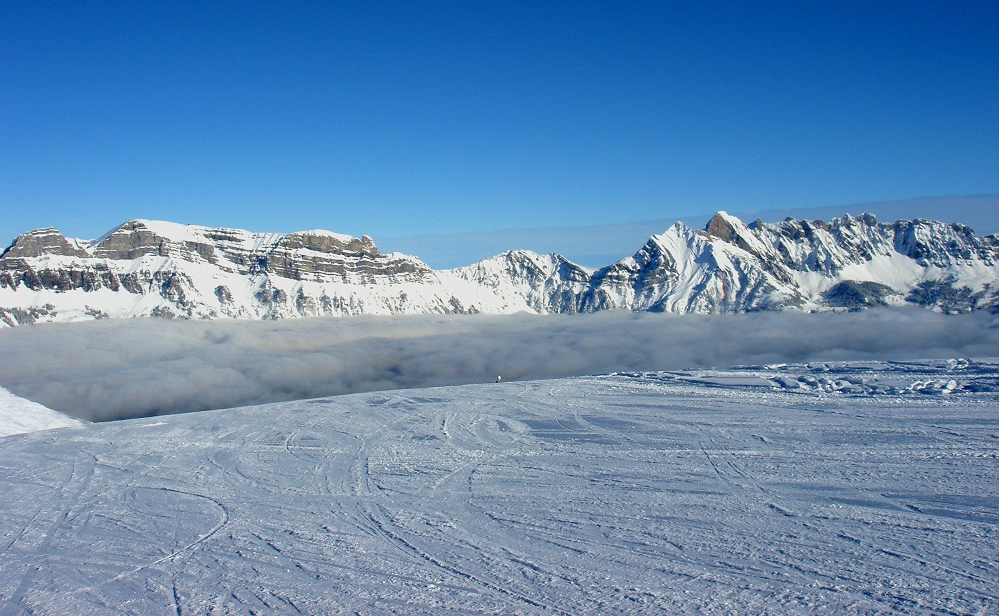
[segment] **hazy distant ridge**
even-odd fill
[[[599,269],[584,268],[559,255],[513,250],[459,269],[434,270],[415,257],[398,253],[382,254],[372,240],[317,230],[288,234],[262,233],[144,220],[129,221],[95,241],[73,240],[48,227],[20,235],[0,257],[0,327],[37,322],[149,316],[202,319],[220,318],[272,319],[308,316],[372,314],[573,313],[618,310],[682,313],[730,313],[763,310],[830,310],[913,303],[948,312],[965,312],[999,305],[999,239],[994,235],[978,236],[968,226],[920,219],[880,223],[872,215],[846,216],[828,222],[787,219],[774,225],[758,221],[748,225],[738,218],[719,211],[701,231],[679,223],[651,238],[633,256]]]

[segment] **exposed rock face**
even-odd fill
[[[52,228],[21,234],[0,257],[0,327],[40,321],[139,316],[183,318],[280,318],[324,315],[506,312],[573,313],[616,309],[681,313],[708,313],[795,309],[858,309],[882,305],[917,304],[952,313],[999,306],[999,238],[977,236],[966,226],[918,219],[885,224],[868,215],[845,217],[826,222],[789,219],[773,224],[757,221],[749,225],[720,211],[701,232],[678,223],[661,235],[655,235],[633,256],[594,271],[557,256],[514,250],[460,269],[435,271],[413,256],[381,253],[369,237],[356,238],[319,230],[281,235],[141,220],[129,221],[93,243],[67,239]]]
[[[313,232],[297,232],[286,236],[278,242],[278,246],[287,250],[292,251],[299,249],[305,249],[322,253],[350,254],[358,256],[378,257],[379,252],[372,239],[366,235],[361,238],[350,238],[346,241],[328,234]]]
[[[381,275],[418,275],[430,269],[409,258],[399,259],[381,254],[370,237],[356,238],[318,231],[293,233],[288,235],[270,234],[252,234],[242,230],[212,229],[191,226],[183,227],[183,233],[176,232],[179,225],[138,220],[126,223],[99,241],[93,248],[93,256],[116,260],[134,260],[146,256],[160,256],[192,261],[203,260],[222,269],[246,275],[263,273],[296,280],[360,282]]]
[[[86,250],[71,242],[54,228],[45,228],[29,232],[18,236],[10,246],[1,254],[0,258],[28,258],[46,255],[77,256],[82,257],[90,256]]]
[[[838,283],[821,294],[830,306],[854,309],[888,305],[884,298],[898,294],[892,288],[880,283],[867,281],[863,282],[849,280]]]
[[[411,260],[391,259],[381,255],[370,237],[352,238],[345,242],[332,237],[305,232],[285,236],[272,248],[267,249],[265,255],[259,252],[251,253],[249,258],[272,274],[290,279],[324,281],[339,279],[344,281],[373,282],[380,276],[390,276],[420,280],[431,271],[429,267]]]
[[[93,253],[94,257],[116,260],[134,260],[146,255],[169,256],[171,247],[180,248],[173,242],[149,230],[143,221],[130,221],[108,235],[94,246]],[[207,250],[201,256],[210,260],[213,251]],[[198,253],[198,245],[193,245],[193,252]],[[179,252],[175,250],[178,256],[188,256]]]

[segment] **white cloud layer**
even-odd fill
[[[385,389],[447,385],[489,381],[502,374],[504,380],[538,379],[629,370],[657,370],[835,359],[899,359],[996,356],[999,345],[999,317],[986,313],[950,317],[919,309],[894,309],[842,314],[765,313],[714,316],[614,313],[584,315],[432,316],[324,318],[277,321],[214,321],[200,322],[141,319],[38,325],[0,330],[0,385],[23,397],[80,418],[100,421]]]

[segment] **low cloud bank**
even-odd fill
[[[993,356],[999,354],[999,317],[985,313],[949,317],[920,309],[899,309],[840,314],[763,313],[713,316],[616,313],[552,316],[423,316],[324,318],[261,322],[226,320],[199,322],[138,319],[29,326],[0,330],[0,385],[18,395],[76,417],[101,421],[376,390],[487,382],[501,374],[504,380],[540,379],[628,370],[663,370],[783,362],[854,359],[902,359]]]

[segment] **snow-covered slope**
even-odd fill
[[[84,425],[82,421],[68,416],[31,401],[16,396],[0,386],[0,437],[24,433],[67,427],[78,427]]]
[[[573,313],[615,309],[685,313],[708,313],[795,309],[850,309],[910,302],[946,311],[967,311],[999,304],[999,240],[994,236],[977,237],[968,227],[919,219],[884,225],[868,215],[835,219],[829,223],[789,219],[773,225],[758,221],[750,225],[720,211],[702,232],[679,223],[648,241],[635,255],[598,270],[583,268],[557,255],[513,250],[460,269],[435,271],[413,256],[380,253],[372,240],[317,230],[281,235],[143,220],[131,221],[90,243],[66,238],[53,229],[41,229],[19,236],[0,258],[0,326],[34,322],[141,316],[196,318],[280,318],[323,315],[495,313]]]
[[[814,614],[994,614],[999,612],[999,482],[995,481],[999,454],[999,366],[993,361],[834,363],[640,374],[382,392],[119,422],[0,440],[0,612],[7,614]]]

